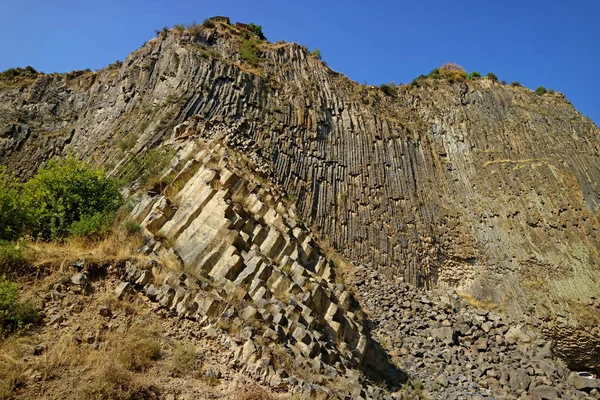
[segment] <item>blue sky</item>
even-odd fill
[[[301,2],[256,0],[171,1],[141,0],[102,1],[62,0],[3,0],[0,16],[0,70],[28,65],[45,72],[62,72],[84,68],[98,69],[118,59],[123,60],[127,55],[153,36],[156,29],[178,23],[201,22],[210,15],[228,15],[235,21],[260,23],[270,41],[293,41],[320,49],[324,58],[332,68],[361,83],[377,84],[389,82],[404,83],[446,62],[456,62],[469,71],[494,72],[503,80],[516,80],[533,89],[540,85],[560,91],[584,114],[600,125],[600,0],[440,1],[356,1],[305,0]]]

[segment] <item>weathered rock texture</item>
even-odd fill
[[[87,159],[122,172],[139,155],[175,136],[198,135],[244,152],[246,164],[282,187],[297,204],[299,217],[348,258],[424,286],[454,286],[482,300],[500,304],[514,321],[529,318],[549,322],[546,330],[573,366],[598,367],[598,336],[593,329],[599,315],[592,298],[599,295],[598,213],[600,172],[598,128],[559,95],[538,96],[526,88],[503,86],[486,78],[455,84],[435,80],[421,87],[401,86],[393,98],[375,88],[363,87],[330,70],[298,44],[260,44],[261,58],[257,65],[248,65],[239,59],[240,33],[219,23],[216,28],[161,35],[131,54],[120,69],[42,77],[30,84],[4,84],[0,92],[0,158],[20,175],[26,175],[50,157],[72,151]],[[162,223],[168,216],[156,214],[156,228],[179,245],[183,258],[211,266],[212,260],[199,259],[191,244],[201,240],[189,238],[180,216],[193,210],[178,211],[176,220]],[[572,330],[584,330],[586,352],[572,352]],[[223,269],[231,261],[224,259],[218,267]],[[225,252],[233,242],[223,242]]]

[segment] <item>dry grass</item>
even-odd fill
[[[160,344],[157,339],[158,333],[158,329],[154,327],[147,327],[139,325],[135,325],[129,330],[128,334],[117,343],[116,347],[117,359],[120,364],[129,371],[140,372],[145,372],[153,365],[154,361],[160,359],[162,353]]]
[[[276,398],[265,390],[265,389],[258,386],[251,386],[239,391],[234,395],[234,400],[275,400]]]
[[[11,338],[3,342],[0,342],[0,399],[9,399],[13,398],[15,389],[21,386],[26,382],[26,378],[24,368],[22,364],[22,360],[27,354],[31,352],[31,344],[27,339],[19,338]]]
[[[501,309],[501,305],[498,304],[492,301],[492,299],[488,297],[488,298],[481,300],[474,297],[470,294],[466,292],[457,292],[458,295],[469,304],[474,307],[483,309],[488,310],[492,310]]]
[[[31,264],[37,267],[59,267],[73,262],[80,259],[85,259],[86,262],[99,264],[110,263],[114,263],[134,258],[141,259],[146,258],[137,252],[143,245],[143,239],[140,233],[129,233],[124,229],[120,227],[116,227],[108,234],[106,238],[100,241],[92,241],[85,239],[72,239],[65,243],[53,242],[29,242],[23,252],[26,260]]]
[[[190,344],[177,342],[170,358],[170,371],[176,376],[183,376],[197,371],[199,359],[195,347]]]
[[[113,362],[105,365],[98,371],[94,375],[91,381],[90,381],[80,389],[79,393],[81,399],[144,399],[159,398],[154,389],[151,385],[145,384],[138,378],[121,366]]]

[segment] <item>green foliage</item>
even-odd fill
[[[536,88],[535,93],[539,95],[543,95],[543,94],[547,93],[547,91],[545,87],[541,86],[540,86]]]
[[[421,87],[424,83],[428,77],[422,74],[421,75],[414,79],[411,83],[413,86],[417,87]],[[433,74],[435,70],[431,72],[430,75]],[[435,76],[439,76],[439,71],[438,74]]]
[[[511,86],[516,87],[521,87],[522,85],[517,81],[512,81],[510,84]]]
[[[262,26],[261,25],[257,25],[253,23],[249,23],[248,25],[248,29],[258,36],[260,40],[266,40],[266,38],[262,30]]]
[[[498,77],[492,72],[490,72],[485,76],[490,79],[494,81],[498,81]]]
[[[247,39],[242,42],[240,51],[240,55],[241,59],[247,62],[252,65],[256,65],[257,64],[261,54],[257,47],[257,43],[252,39]]]
[[[502,80],[501,83],[503,85],[507,85],[507,81],[506,80]]]
[[[472,79],[481,78],[482,75],[477,71],[473,71],[468,75],[468,79]]]
[[[431,71],[430,72],[427,76],[427,77],[432,78],[439,78],[440,76],[440,69],[438,68],[436,68]],[[420,77],[424,76],[425,75],[421,75]]]
[[[0,240],[0,271],[4,273],[11,273],[16,271],[26,264],[26,261],[22,252],[22,245],[17,243]]]
[[[112,69],[120,69],[122,67],[123,63],[122,61],[118,60],[115,61],[115,62],[108,65],[107,69],[111,70]]]
[[[106,223],[110,221],[122,203],[123,199],[114,180],[107,178],[103,170],[90,167],[71,156],[60,160],[51,160],[46,167],[39,170],[36,175],[23,185],[22,197],[28,214],[29,228],[32,235],[45,240],[56,239],[72,234],[80,235],[101,234]]]
[[[121,225],[129,235],[134,234],[139,232],[143,229],[142,226],[135,221],[131,219],[126,219],[128,220],[123,221]]]
[[[0,79],[11,79],[19,77],[34,77],[39,74],[33,67],[29,66],[23,68],[10,68],[0,73]]]
[[[387,95],[393,97],[397,96],[396,95],[397,87],[395,83],[393,82],[392,82],[388,84],[382,84],[380,85],[380,89]]]
[[[214,22],[209,19],[205,19],[202,25],[206,28],[207,28],[211,29],[215,27],[215,26]]]
[[[19,191],[21,186],[16,183],[16,178],[8,173],[5,167],[0,167],[0,240],[13,240],[19,237],[25,223],[26,214],[24,211]]]
[[[5,336],[8,334],[28,329],[31,325],[39,320],[39,315],[33,305],[28,302],[19,302],[18,287],[17,285],[7,280],[4,276],[0,276],[0,336]]]
[[[552,88],[549,88],[547,92],[549,94],[554,94],[555,92],[556,91]]]
[[[317,48],[315,48],[311,53],[312,55],[316,57],[320,60],[322,59],[321,51]]]
[[[157,182],[159,176],[169,163],[173,155],[173,150],[165,147],[157,147],[150,150],[141,156],[137,155],[132,158],[124,167],[120,172],[120,178],[121,184],[129,184],[137,180],[142,185],[148,188],[152,188]]]
[[[175,31],[179,32],[183,32],[185,30],[185,26],[182,24],[175,24],[174,27],[173,27]]]

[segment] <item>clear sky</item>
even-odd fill
[[[170,0],[103,0],[2,0],[0,11],[0,69],[30,65],[44,72],[62,72],[78,69],[99,69],[116,60],[121,60],[153,36],[156,29],[178,23],[202,22],[208,16],[225,15],[236,21],[260,23],[269,41],[293,41],[321,50],[323,58],[334,69],[361,83],[378,84],[390,82],[404,83],[447,62],[456,62],[469,71],[494,72],[500,80],[517,81],[532,89],[540,85],[560,91],[583,113],[600,124],[600,0],[511,0],[447,1],[318,0],[291,1],[281,0]]]

